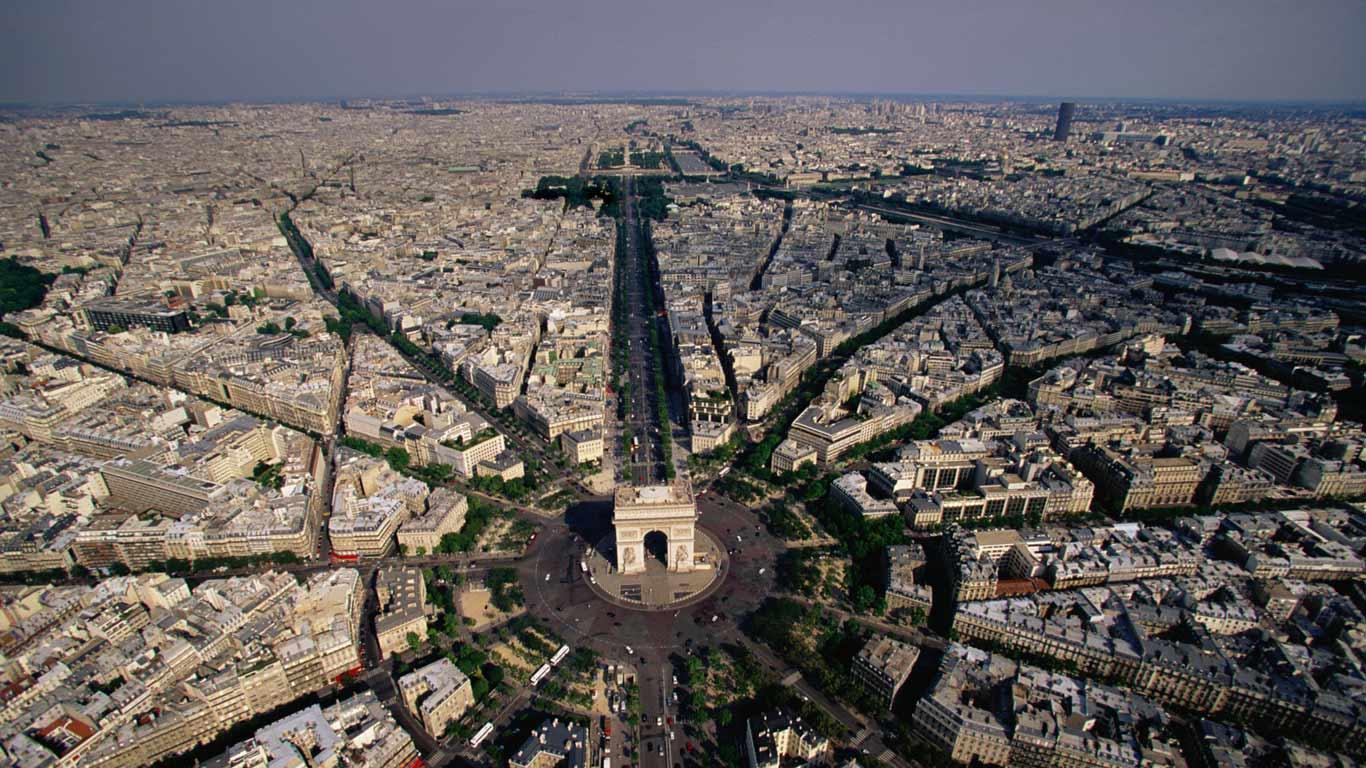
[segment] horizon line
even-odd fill
[[[900,91],[741,89],[603,89],[486,89],[443,93],[423,92],[387,94],[273,97],[252,98],[232,97],[205,99],[158,98],[154,99],[66,100],[40,101],[17,99],[0,99],[0,111],[15,111],[93,107],[197,107],[247,105],[323,104],[355,100],[376,101],[494,101],[512,99],[536,100],[555,99],[588,102],[628,99],[745,98],[762,97],[785,98],[812,97],[839,98],[857,101],[876,99],[909,99],[963,103],[976,101],[997,102],[1056,103],[1064,101],[1110,105],[1233,106],[1322,108],[1333,107],[1366,108],[1366,97],[1322,99],[1264,99],[1138,96],[1066,96],[1031,94],[968,93],[945,91]]]

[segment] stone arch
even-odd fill
[[[690,484],[686,480],[680,479],[668,486],[623,486],[618,488],[614,497],[613,522],[620,571],[624,574],[642,573],[649,557],[654,554],[671,571],[691,571],[694,566],[692,559],[697,511]],[[648,533],[651,539],[650,548],[648,555],[645,538]],[[687,547],[680,557],[680,547]]]

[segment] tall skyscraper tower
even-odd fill
[[[1059,108],[1057,122],[1053,139],[1056,141],[1065,141],[1068,139],[1075,110],[1076,104],[1072,102],[1062,102]]]

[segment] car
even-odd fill
[[[663,723],[661,717],[657,716],[656,721],[656,727],[662,727]]]
[[[634,652],[632,648],[628,645],[624,647],[626,651],[627,651],[628,655],[634,655]]]
[[[654,746],[653,742],[648,742],[645,744],[647,753],[654,753]]]
[[[679,682],[676,674],[672,676],[672,683],[674,686],[678,686]]]
[[[671,726],[674,724],[673,719],[671,716],[667,718],[667,723]]]
[[[544,581],[548,582],[550,579],[550,575],[548,572],[545,576],[545,577]]]

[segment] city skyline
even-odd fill
[[[546,3],[189,2],[12,2],[0,56],[0,768],[1009,768],[1345,768],[1366,762],[1366,64],[1363,4],[990,2]]]

